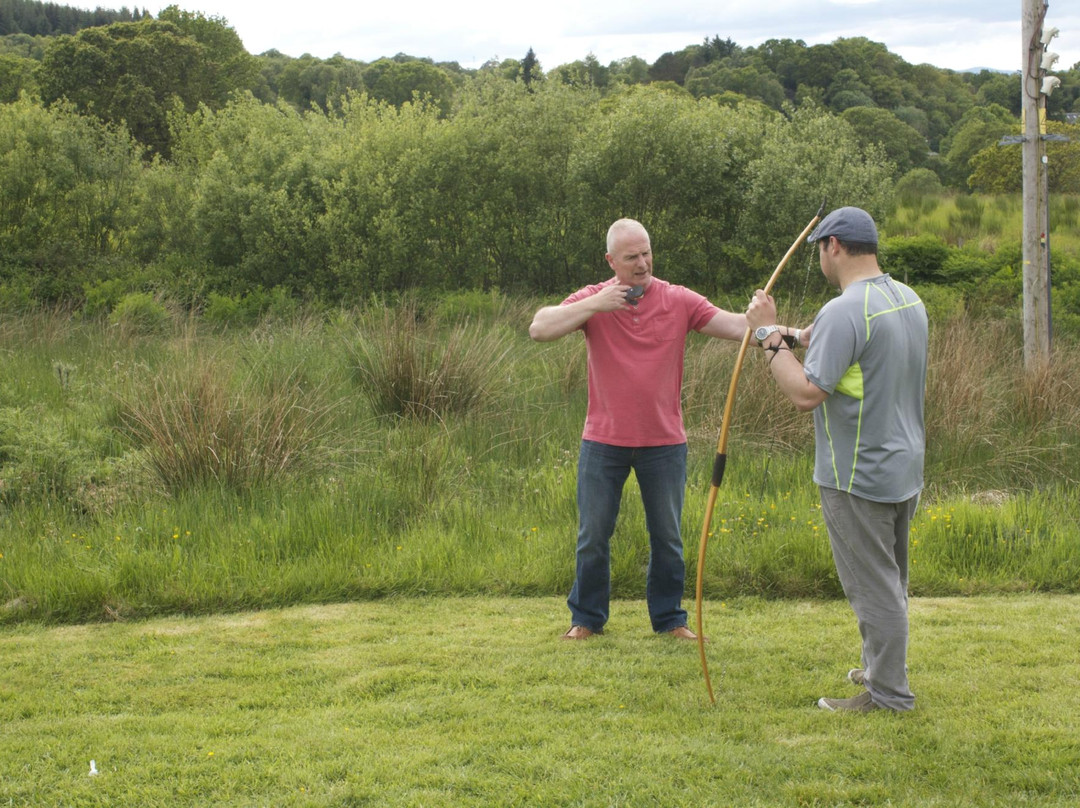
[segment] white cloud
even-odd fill
[[[602,64],[635,55],[651,63],[665,52],[679,50],[717,35],[747,48],[771,39],[801,39],[809,45],[833,41],[840,37],[865,37],[880,43],[909,62],[954,69],[984,66],[1004,70],[1019,69],[1021,60],[1020,5],[1013,0],[907,0],[903,4],[888,0],[759,0],[755,2],[672,0],[659,4],[654,0],[546,0],[542,5],[501,0],[468,0],[453,5],[440,0],[412,0],[407,3],[358,3],[341,0],[310,0],[299,7],[284,0],[198,0],[198,5],[180,4],[187,10],[225,18],[253,54],[273,48],[296,57],[306,52],[324,59],[337,53],[365,62],[400,53],[475,67],[492,58],[522,58],[531,46],[546,70],[594,54]],[[1057,66],[1064,70],[1080,60],[1080,4],[1056,0],[1048,7],[1047,24],[1062,29],[1052,48],[1062,56]]]

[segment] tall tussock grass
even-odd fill
[[[184,361],[133,377],[126,390],[118,394],[117,418],[124,433],[139,447],[158,481],[170,491],[214,482],[239,491],[280,481],[288,475],[316,469],[332,441],[332,418],[335,405],[323,387],[305,384],[298,368],[285,374],[259,373],[237,365],[221,355],[189,355]]]
[[[1021,414],[1026,428],[1032,431],[1047,433],[1080,430],[1080,388],[1080,360],[1074,350],[1057,350],[1052,363],[1039,365],[1030,370],[1018,373],[1015,386],[1016,404],[1015,413]],[[1016,362],[1013,367],[1020,366]]]
[[[943,196],[924,196],[912,199],[900,198],[898,207],[890,214],[885,228],[889,235],[936,235],[950,245],[977,244],[981,250],[992,252],[1007,241],[1020,242],[1023,231],[1023,204],[1020,194],[985,195],[981,194],[951,194]],[[1080,243],[1080,229],[1076,226],[1080,218],[1080,198],[1073,195],[1051,194],[1049,201],[1049,214],[1051,234],[1051,248],[1054,255],[1065,254],[1075,255]]]
[[[736,385],[730,434],[742,443],[768,450],[797,452],[813,445],[813,425],[811,420],[794,408],[777,390],[767,368],[764,353],[753,342],[748,348]],[[689,437],[693,440],[715,440],[720,429],[738,353],[738,345],[705,338],[693,338],[688,346],[684,387],[684,413]],[[794,318],[784,322],[799,322]]]
[[[398,309],[369,310],[361,314],[353,336],[346,346],[362,390],[376,414],[428,420],[455,414],[466,414],[482,406],[491,395],[501,364],[510,350],[510,335],[500,329],[469,319],[453,324],[448,330],[437,320],[424,317],[416,302],[407,302]]]

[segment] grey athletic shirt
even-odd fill
[[[849,285],[838,297],[830,301],[818,312],[804,363],[806,378],[831,395],[814,411],[816,446],[814,481],[820,486],[837,489],[877,502],[902,502],[916,495],[922,489],[925,446],[924,406],[928,337],[928,323],[925,308],[913,289],[885,275]]]

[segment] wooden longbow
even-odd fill
[[[703,587],[705,559],[710,527],[719,488],[725,471],[728,436],[738,382],[751,336],[751,330],[747,328],[740,346],[729,385],[713,467],[712,477],[700,540],[697,566],[695,599],[696,603],[697,639],[703,674],[709,697],[712,704],[716,702],[709,672],[705,650],[705,637],[703,621]],[[824,199],[818,212],[793,243],[775,269],[764,288],[765,294],[769,293],[787,262],[820,220],[825,208]]]

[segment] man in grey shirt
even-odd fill
[[[839,579],[857,618],[862,640],[862,667],[848,672],[849,679],[866,689],[853,699],[823,698],[817,703],[822,709],[865,712],[878,709],[911,710],[915,702],[907,679],[908,609],[908,534],[922,488],[925,443],[924,406],[928,335],[927,316],[922,302],[910,288],[882,273],[877,262],[877,229],[869,214],[858,208],[844,207],[827,214],[808,239],[818,244],[822,273],[842,293],[822,307],[809,330],[809,346],[801,364],[784,342],[784,328],[777,327],[775,301],[758,289],[747,310],[747,321],[765,352],[769,368],[781,391],[802,411],[814,411],[816,449],[814,479],[820,489],[822,508]]]

